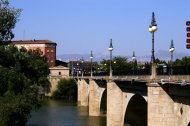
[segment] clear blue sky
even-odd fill
[[[22,13],[14,31],[16,40],[27,39],[48,39],[57,42],[57,56],[64,54],[84,54],[89,53],[92,49],[95,53],[108,54],[109,39],[113,38],[114,55],[131,55],[134,50],[138,56],[151,55],[151,35],[148,30],[151,20],[151,15],[154,10],[158,26],[158,30],[155,34],[155,53],[159,50],[168,50],[169,48],[171,39],[173,39],[176,50],[175,52],[183,52],[189,54],[190,50],[186,49],[186,26],[185,22],[190,19],[190,0],[10,0],[11,7],[12,6],[23,9]]]

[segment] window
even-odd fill
[[[53,50],[50,51],[53,52]]]
[[[61,72],[59,72],[59,75],[61,75]]]

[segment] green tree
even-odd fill
[[[33,51],[28,51],[24,48],[19,49],[15,47],[15,46],[11,44],[7,45],[11,40],[14,36],[12,29],[14,28],[20,14],[21,10],[9,7],[9,3],[8,0],[1,0],[0,3],[0,126],[24,126],[27,120],[30,116],[31,110],[39,107],[41,102],[42,86],[43,88],[49,86],[49,82],[47,76],[49,72],[48,67],[47,60],[42,54],[39,50]]]
[[[173,74],[190,74],[190,57],[184,57],[181,59],[176,59],[173,63]]]
[[[1,104],[0,105],[0,125],[3,126],[25,126],[26,121],[27,123],[27,119],[30,115],[30,111],[32,110],[32,107],[30,103],[29,103],[24,95],[8,95],[5,97],[0,97]]]
[[[9,42],[13,37],[14,39],[14,35],[12,31],[12,30],[15,26],[21,11],[21,9],[19,9],[11,8],[9,5],[9,1],[7,0],[1,0],[0,3],[0,44],[4,44],[3,45],[7,42]]]
[[[129,74],[129,73],[132,69],[133,65],[131,61],[130,63],[126,57],[118,56],[116,57],[114,57],[112,61],[112,64],[113,74],[118,75],[120,75]],[[105,59],[100,63],[102,64],[102,68],[101,69],[107,73],[108,73],[110,68],[109,69],[110,65],[110,60],[105,60]]]
[[[113,64],[112,62],[113,66],[113,73],[120,75],[127,74],[133,69],[133,64],[134,66],[133,62],[129,62],[128,59],[129,58],[119,56],[118,57],[114,57],[113,60]]]
[[[190,66],[190,57],[184,57],[180,60],[181,59],[176,59],[173,64],[175,66]]]
[[[24,48],[18,49],[13,45],[10,45],[5,48],[0,47],[0,51],[4,54],[3,57],[0,57],[0,107],[3,109],[0,109],[0,125],[5,126],[20,126],[24,125],[30,115],[31,110],[39,107],[41,102],[40,96],[42,93],[41,88],[43,87],[44,89],[48,87],[49,86],[49,82],[47,78],[48,72],[48,66],[46,58],[43,56],[41,56],[41,54],[38,50],[36,51],[28,51]],[[6,59],[6,63],[2,62]]]
[[[57,89],[54,93],[53,91],[53,97],[56,98],[62,98],[68,100],[75,100],[76,98],[76,93],[77,91],[76,84],[74,80],[75,79],[60,79],[59,83],[58,81]]]

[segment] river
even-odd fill
[[[75,104],[77,103],[70,103],[59,100],[47,100],[42,106],[40,109],[32,113],[31,117],[28,121],[27,126],[106,126],[106,118],[105,116],[97,117],[90,117],[88,114],[88,107],[80,107]]]

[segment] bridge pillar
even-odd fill
[[[106,88],[103,88],[99,87],[97,83],[93,80],[90,80],[89,89],[89,116],[100,116],[100,110],[101,98],[103,93],[105,89]]]
[[[77,102],[79,103],[77,103],[80,107],[81,103],[81,82],[78,78],[77,83]]]
[[[123,126],[123,94],[121,90],[117,85],[117,84],[112,81],[109,81],[107,85],[107,126]]]
[[[58,81],[61,79],[58,77],[51,77],[50,75],[49,79],[51,86],[50,87],[50,91],[44,95],[51,97],[53,94],[53,92],[57,90]]]
[[[175,126],[174,106],[174,103],[172,99],[171,98],[158,83],[149,83],[148,86],[148,126]]]
[[[80,92],[79,90],[80,94],[80,105],[83,106],[88,106],[89,104],[88,99],[89,101],[89,91],[88,87],[89,89],[89,84],[83,79],[81,79],[80,84]]]
[[[151,68],[151,79],[155,80],[156,76],[156,67],[157,67],[156,63],[152,63]]]

